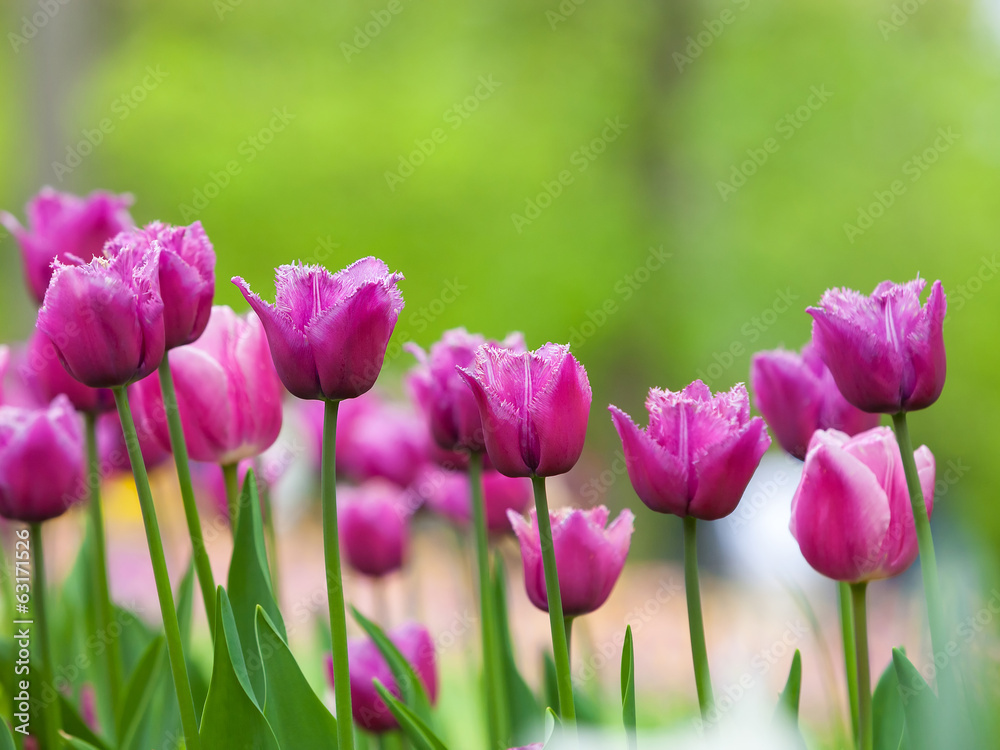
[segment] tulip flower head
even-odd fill
[[[584,367],[570,354],[568,345],[548,344],[532,352],[520,352],[489,343],[478,348],[473,366],[459,369],[475,396],[484,429],[485,444],[492,466],[507,476],[552,476],[568,472],[576,463],[582,453],[592,397],[591,388]]]
[[[550,513],[553,541],[564,616],[573,617],[596,611],[607,600],[624,567],[634,528],[634,517],[630,510],[623,510],[615,521],[605,528],[609,517],[609,510],[602,505],[589,510],[564,508]],[[526,589],[530,601],[542,611],[548,611],[548,601],[536,511],[532,509],[528,520],[514,511],[508,511],[508,517],[520,544]]]
[[[275,305],[265,302],[239,277],[232,278],[263,323],[276,369],[286,388],[295,396],[305,399],[341,400],[360,396],[371,388],[380,372],[388,342],[403,306],[403,300],[397,284],[404,276],[389,272],[385,262],[368,256],[333,274],[318,265],[284,265],[277,268]]]
[[[88,495],[84,477],[84,441],[82,421],[66,396],[59,396],[46,408],[25,408],[13,406],[0,406],[0,516],[30,523],[45,521],[58,516]]]
[[[85,262],[101,256],[105,243],[120,232],[132,227],[134,223],[127,209],[134,202],[131,196],[98,191],[84,197],[58,192],[46,186],[27,205],[28,228],[23,228],[16,218],[7,212],[0,212],[0,221],[14,237],[21,249],[28,288],[38,303],[42,303],[53,272],[52,260],[68,263],[75,261]]]
[[[418,489],[425,498],[430,509],[462,526],[470,524],[472,510],[469,477],[463,472],[447,470],[437,466],[428,466],[418,482]],[[530,480],[524,477],[508,477],[492,469],[486,469],[482,474],[482,488],[486,522],[488,531],[495,533],[511,532],[508,511],[522,514],[532,502],[533,493]]]
[[[748,394],[742,384],[714,395],[703,382],[697,380],[678,392],[652,388],[645,404],[649,414],[649,427],[641,430],[625,412],[612,405],[609,409],[622,442],[629,476],[637,495],[652,510],[682,516],[692,516],[704,520],[717,520],[733,512],[770,442],[764,422],[759,416],[751,418]]]
[[[878,285],[870,297],[849,289],[831,289],[824,294],[818,307],[806,309],[813,318],[813,342],[843,395],[854,406],[867,412],[895,413],[926,408],[936,401],[943,389],[946,372],[946,359],[943,335],[946,300],[940,281],[935,281],[925,304],[921,306],[920,295],[927,282],[919,278],[902,285],[887,281]]]
[[[83,384],[71,376],[59,360],[59,355],[52,341],[44,334],[36,330],[29,340],[18,367],[18,373],[30,393],[41,403],[48,403],[59,394],[65,394],[77,410],[82,412],[99,413],[115,410],[114,397],[110,390],[101,388],[92,388]]]
[[[899,447],[891,428],[878,427],[853,437],[834,430],[816,432],[809,447],[800,483],[793,498],[790,528],[807,562],[820,573],[835,580],[853,583],[891,577],[904,572],[916,559],[918,550],[914,521]],[[913,452],[928,512],[932,510],[935,475],[935,459],[925,445]]]
[[[371,577],[381,577],[402,568],[409,548],[409,518],[415,510],[412,494],[386,481],[375,479],[358,486],[341,489],[338,505],[339,536],[345,560],[358,572]]]
[[[37,319],[37,328],[51,340],[64,367],[79,382],[94,388],[120,386],[142,379],[158,367],[164,355],[163,303],[159,291],[157,248],[145,253],[134,247],[123,248],[112,258],[96,257],[86,264],[67,265],[55,260],[53,274]]]
[[[751,362],[750,380],[755,404],[784,450],[799,459],[804,459],[812,434],[818,429],[836,429],[853,435],[875,427],[879,424],[879,415],[864,412],[847,402],[837,387],[829,370],[811,343],[803,347],[801,354],[780,349],[755,353]]]

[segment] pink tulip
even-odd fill
[[[130,248],[122,250],[114,259],[98,257],[83,265],[65,265],[56,260],[54,272],[37,319],[37,328],[52,341],[63,365],[77,381],[94,388],[120,386],[142,379],[158,367],[164,355],[163,303],[159,295],[157,251],[144,254]]]
[[[585,369],[569,352],[569,346],[550,343],[533,352],[518,352],[492,344],[486,344],[478,349],[473,367],[460,370],[475,395],[484,427],[485,444],[491,462],[496,469],[507,476],[552,476],[567,472],[575,465],[583,450],[592,393]]]
[[[399,698],[401,693],[391,670],[374,641],[367,639],[350,639],[348,643],[349,676],[353,716],[358,725],[367,731],[379,734],[399,728],[398,724],[375,688],[374,681],[379,680],[391,694]],[[432,704],[436,704],[438,689],[437,672],[434,643],[427,629],[414,623],[407,623],[387,633],[389,638],[413,668]],[[327,655],[326,661],[328,678],[332,686],[335,681],[331,656]]]
[[[417,484],[417,491],[425,498],[430,509],[462,526],[467,526],[471,519],[471,507],[469,477],[465,472],[450,471],[437,466],[427,466]],[[507,477],[494,470],[487,469],[482,473],[483,498],[488,531],[495,533],[511,532],[511,527],[507,512],[523,513],[531,503],[533,495],[531,481],[523,477]]]
[[[52,262],[56,259],[64,263],[76,261],[86,262],[101,255],[106,242],[120,232],[133,226],[133,221],[127,209],[133,201],[130,195],[116,195],[100,190],[83,198],[44,187],[27,205],[28,228],[23,228],[16,218],[7,212],[0,212],[0,221],[14,237],[21,249],[28,288],[38,303],[42,303],[53,272]]]
[[[550,513],[553,541],[564,616],[572,617],[592,612],[604,604],[623,570],[633,531],[634,517],[630,510],[623,510],[615,521],[605,529],[610,513],[604,505],[588,510],[566,508]],[[520,543],[526,589],[530,602],[543,611],[549,611],[542,555],[536,512],[532,509],[528,520],[513,511],[508,511],[509,520]]]
[[[192,460],[222,464],[230,464],[261,453],[277,439],[282,420],[282,388],[270,358],[262,325],[254,315],[240,316],[227,306],[214,306],[206,330],[197,341],[172,352],[170,362],[188,452]],[[170,446],[169,431],[158,378],[149,378],[131,387],[137,426],[150,431],[165,450]]]
[[[428,460],[430,441],[426,426],[422,418],[406,405],[383,400],[376,392],[372,391],[339,406],[336,447],[336,459],[337,473],[355,482],[382,477],[404,488],[410,485]],[[316,435],[321,441],[322,427],[322,409],[316,409],[318,420]]]
[[[781,349],[756,353],[752,359],[750,377],[755,405],[762,414],[784,450],[799,459],[804,459],[812,434],[818,429],[837,429],[853,435],[879,425],[879,415],[864,412],[848,403],[841,394],[828,369],[811,343],[802,348],[802,355]]]
[[[807,562],[820,573],[832,579],[853,583],[896,576],[906,570],[917,559],[918,549],[914,521],[899,446],[889,427],[878,427],[852,437],[836,430],[816,431],[809,446],[800,483],[793,498],[790,528]],[[926,445],[913,452],[929,515],[932,509],[935,478],[935,459]]]
[[[806,309],[814,317],[813,342],[847,401],[867,412],[894,413],[925,408],[936,401],[943,389],[946,372],[946,359],[943,335],[946,300],[940,281],[935,281],[923,308],[919,298],[926,282],[919,278],[901,285],[887,281],[878,285],[870,298],[850,289],[831,289],[824,294],[818,307]]]
[[[705,384],[698,379],[679,392],[651,388],[646,404],[650,425],[644,430],[639,428],[626,413],[612,405],[608,408],[623,444],[628,474],[638,497],[654,511],[714,521],[733,512],[770,442],[763,420],[758,417],[751,418],[749,400],[745,387],[741,383],[729,391],[713,395]]]
[[[92,388],[83,384],[71,376],[59,361],[59,355],[51,340],[43,333],[35,331],[29,340],[24,355],[19,363],[18,374],[33,396],[41,403],[47,403],[60,394],[65,394],[78,411],[96,413],[115,410],[114,398],[110,390],[102,388]]]
[[[339,535],[344,558],[357,571],[370,577],[381,577],[402,568],[409,548],[409,518],[416,509],[413,505],[414,495],[382,480],[372,480],[359,487],[342,488],[338,502]]]
[[[58,516],[87,496],[84,480],[84,442],[82,420],[65,396],[58,396],[48,407],[36,409],[0,405],[0,515],[6,518],[31,523],[44,521]]]
[[[433,438],[442,449],[449,451],[484,451],[484,440],[482,422],[475,396],[457,369],[473,367],[477,349],[486,342],[482,335],[469,333],[464,327],[445,331],[440,341],[432,344],[429,354],[415,344],[408,344],[405,348],[417,358],[419,364],[410,372],[409,383],[415,398],[428,419]],[[501,343],[490,341],[491,344],[520,353],[526,350],[523,334],[515,333],[510,335]]]
[[[368,256],[333,274],[320,266],[284,265],[277,268],[275,305],[265,303],[239,276],[232,279],[263,323],[278,374],[288,391],[299,398],[338,400],[359,397],[372,387],[381,369],[388,342],[403,306],[403,298],[396,284],[404,278],[399,273],[390,273],[385,262]]]

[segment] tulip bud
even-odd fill
[[[345,559],[357,571],[367,576],[380,577],[402,568],[409,546],[409,518],[417,508],[413,506],[414,495],[385,481],[375,479],[357,487],[343,488],[338,499],[339,536]]]
[[[927,282],[919,278],[901,285],[888,281],[878,284],[870,298],[850,289],[831,289],[824,294],[818,307],[806,309],[813,318],[813,342],[846,400],[865,412],[892,413],[922,409],[934,403],[942,391],[946,373],[946,358],[943,337],[943,323],[946,311],[946,299],[940,281],[935,281],[925,304],[921,308],[919,296]]]
[[[471,498],[469,476],[463,472],[451,471],[435,466],[427,466],[418,483],[419,492],[425,498],[430,509],[462,526],[467,526],[471,519]],[[524,477],[507,477],[494,470],[486,469],[482,474],[482,489],[487,528],[492,533],[503,533],[512,531],[507,511],[522,514],[532,502],[533,494],[531,481]]]
[[[751,418],[749,400],[745,387],[740,383],[728,392],[713,394],[703,382],[696,380],[679,392],[651,388],[646,404],[649,415],[649,427],[641,430],[625,412],[612,405],[609,409],[622,442],[629,476],[637,495],[652,510],[682,516],[692,516],[704,520],[716,520],[733,512],[770,442],[763,420],[759,417]]]
[[[403,300],[397,284],[404,276],[389,272],[385,262],[368,256],[333,274],[321,266],[283,265],[276,270],[276,304],[265,303],[239,276],[232,278],[263,323],[277,372],[288,391],[299,398],[337,400],[359,397],[372,387],[381,369],[388,342],[403,306]]]
[[[518,352],[488,343],[478,348],[473,367],[459,370],[474,393],[483,423],[486,448],[492,465],[506,476],[552,476],[568,472],[577,462],[583,449],[592,394],[585,369],[569,352],[569,345],[547,344],[533,352]]]
[[[0,212],[0,221],[14,237],[21,249],[28,288],[38,303],[42,303],[53,272],[52,263],[54,259],[67,264],[74,260],[84,262],[101,256],[105,243],[120,232],[132,227],[134,222],[127,211],[133,200],[131,195],[116,195],[99,190],[83,198],[44,187],[27,205],[28,229],[23,228],[15,217],[6,212]]]
[[[615,521],[605,529],[610,513],[604,505],[589,510],[563,509],[550,513],[554,549],[564,616],[573,617],[593,612],[607,600],[623,569],[630,546],[635,516],[628,510],[623,510]],[[532,508],[528,522],[515,511],[508,511],[508,517],[520,544],[526,589],[530,601],[543,612],[549,609],[536,511]]]
[[[790,529],[808,563],[820,573],[832,579],[853,583],[896,576],[906,570],[917,559],[918,549],[914,521],[899,447],[891,428],[878,427],[853,437],[834,430],[816,431],[810,444],[800,482],[792,501]],[[928,512],[932,510],[935,475],[935,457],[922,445],[913,453]]]
[[[96,413],[111,411],[115,409],[114,397],[110,390],[103,388],[92,388],[83,384],[71,376],[60,362],[56,348],[46,335],[36,330],[30,338],[18,368],[18,373],[30,393],[41,403],[48,403],[59,394],[65,394],[78,411]]]

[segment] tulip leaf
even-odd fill
[[[902,650],[895,648],[892,653],[892,661],[898,683],[898,692],[902,706],[906,731],[903,746],[915,750],[933,750],[937,748],[949,746],[950,743],[942,742],[938,732],[940,722],[938,701],[931,688]]]
[[[547,747],[549,743],[558,739],[561,722],[553,709],[548,706],[545,713],[545,733],[544,746]]]
[[[627,738],[627,746],[629,750],[633,750],[637,747],[636,730],[636,712],[634,674],[634,655],[633,638],[631,626],[627,625],[623,646],[621,668],[621,690],[623,722]]]
[[[156,690],[158,678],[163,674],[165,650],[165,639],[162,635],[155,638],[149,645],[129,679],[120,705],[117,710],[117,733],[119,750],[142,746],[139,730],[143,720],[147,716],[146,711]]]
[[[99,750],[95,746],[81,739],[62,733],[61,736],[61,745],[65,748],[70,748],[73,750]]]
[[[796,649],[792,661],[789,674],[784,688],[779,697],[778,705],[779,709],[784,711],[789,720],[797,724],[799,713],[802,671],[800,650]]]
[[[283,638],[263,608],[257,607],[257,641],[262,661],[265,683],[264,715],[281,747],[305,750],[326,750],[337,747],[337,722],[333,716],[307,682]]]
[[[6,721],[0,721],[0,725],[2,725],[2,730],[0,730],[0,750],[15,750],[14,740],[11,734],[11,731]]]
[[[85,741],[99,750],[110,750],[110,746],[90,728],[80,715],[76,708],[64,695],[60,694],[59,698],[60,712],[63,730],[74,737]]]
[[[414,710],[395,697],[379,680],[375,678],[374,685],[376,690],[399,724],[402,732],[406,735],[417,750],[448,750],[444,744]]]
[[[255,750],[278,750],[279,746],[266,718],[260,709],[248,676],[232,607],[225,590],[220,586],[217,592],[214,665],[200,729],[201,744],[203,748],[243,748]]]
[[[234,547],[230,565],[227,590],[229,595],[242,649],[243,662],[249,667],[248,676],[258,704],[263,706],[265,685],[257,648],[256,625],[256,611],[258,604],[266,611],[284,640],[287,636],[281,613],[275,599],[267,561],[255,474],[251,468],[247,473],[240,496],[240,511],[234,534]]]
[[[895,750],[906,745],[903,743],[905,720],[897,674],[894,663],[890,662],[879,678],[873,697],[874,750]]]

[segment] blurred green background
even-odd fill
[[[1000,287],[997,257],[1000,184],[1000,7],[995,0],[973,2],[757,0],[690,1],[515,0],[468,3],[410,0],[323,3],[298,0],[17,1],[0,10],[6,46],[0,54],[0,205],[23,217],[23,204],[43,183],[79,193],[101,188],[134,193],[136,221],[203,222],[219,253],[218,300],[246,308],[229,277],[240,273],[268,298],[274,265],[302,258],[335,267],[371,253],[405,273],[406,307],[394,340],[429,344],[446,328],[462,325],[494,335],[522,328],[531,344],[571,341],[595,385],[589,459],[572,477],[580,485],[605,468],[619,445],[604,408],[611,401],[636,415],[649,385],[678,388],[699,375],[717,390],[746,379],[751,351],[806,342],[811,321],[803,311],[829,287],[847,285],[868,292],[882,279],[941,278],[949,295],[947,386],[938,404],[910,419],[915,440],[931,445],[941,466],[955,460],[967,469],[938,506],[942,522],[967,531],[1000,558],[1000,512],[992,479],[997,453]],[[23,339],[33,322],[15,245],[6,232],[0,240],[0,334]],[[671,552],[653,528],[636,536],[646,553]],[[411,361],[394,345],[386,368],[399,374]],[[876,203],[897,181],[902,186],[887,209]],[[626,485],[617,483],[615,501],[637,504]]]

